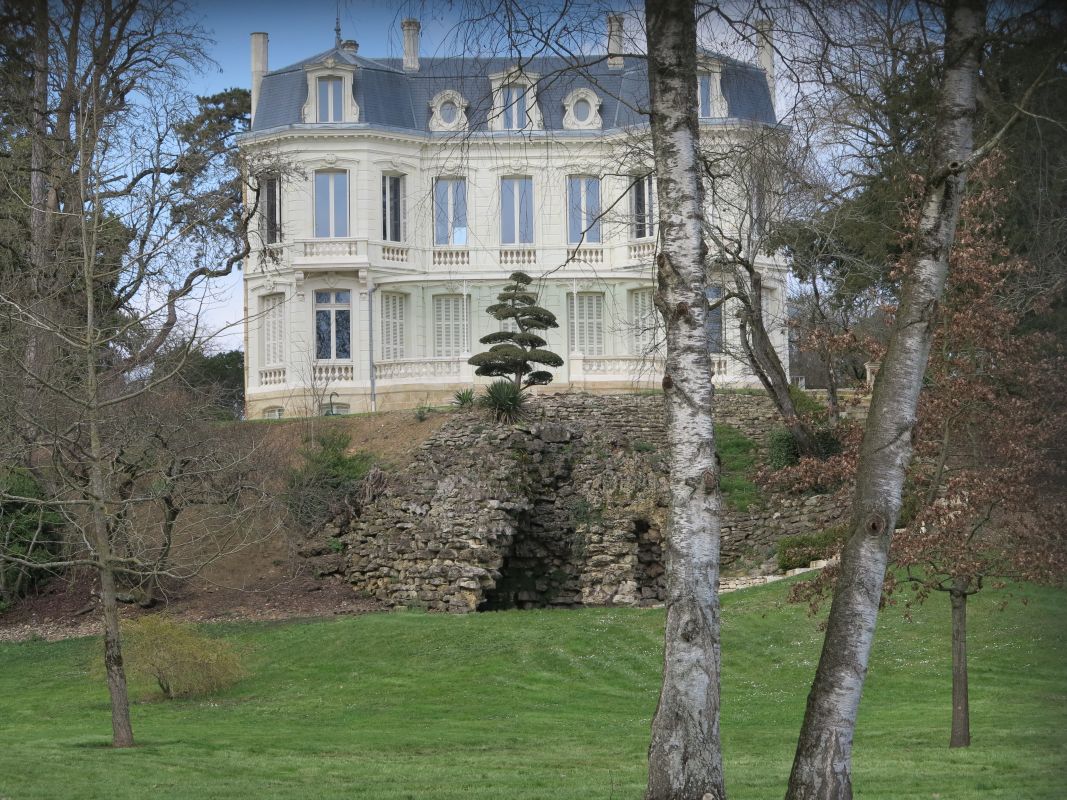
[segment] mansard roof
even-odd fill
[[[471,106],[467,109],[470,131],[485,131],[492,100],[490,76],[515,68],[516,59],[471,57],[421,58],[418,72],[404,72],[400,58],[371,59],[339,46],[263,76],[252,132],[259,132],[301,123],[308,90],[305,68],[330,61],[355,67],[354,95],[360,110],[360,122],[372,126],[423,132],[429,131],[430,103],[434,96],[447,89],[459,92]],[[537,95],[546,131],[563,130],[564,99],[572,90],[587,86],[600,97],[603,130],[608,131],[645,123],[648,100],[647,63],[643,57],[625,57],[622,69],[609,69],[604,56],[589,56],[577,61],[550,56],[521,60],[522,71],[537,77]],[[709,52],[722,64],[721,88],[727,102],[729,118],[774,125],[775,119],[768,84],[761,68]]]

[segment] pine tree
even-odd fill
[[[552,381],[553,375],[546,370],[536,369],[535,364],[556,367],[562,366],[564,360],[555,353],[545,349],[546,340],[535,332],[559,327],[555,315],[537,304],[537,295],[527,289],[533,278],[522,272],[514,272],[509,277],[510,282],[497,297],[498,302],[487,309],[487,313],[499,321],[514,320],[517,330],[503,330],[491,333],[479,340],[482,345],[490,345],[490,349],[470,357],[469,363],[477,367],[476,374],[481,376],[510,378],[519,390],[534,385],[545,385]]]

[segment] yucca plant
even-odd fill
[[[475,400],[475,392],[473,388],[469,387],[456,391],[453,400],[453,405],[461,409],[468,409],[474,406]]]
[[[489,410],[493,414],[495,421],[513,424],[521,419],[526,413],[526,396],[523,390],[510,379],[500,379],[488,385],[481,399],[481,405]]]

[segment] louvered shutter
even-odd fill
[[[632,294],[633,351],[635,355],[646,355],[650,352],[655,342],[655,322],[654,309],[651,290],[636,290]]]
[[[393,293],[383,293],[382,298],[382,360],[392,360],[404,358],[405,323],[405,295]]]
[[[570,330],[570,349],[588,356],[599,356],[604,354],[603,308],[603,295],[598,293],[580,293],[576,296],[572,296],[572,303],[568,304],[568,313],[571,319]]]
[[[284,334],[283,321],[283,306],[284,296],[280,294],[273,294],[262,297],[263,341],[263,366],[277,366],[283,363],[284,355],[283,338]]]
[[[434,297],[434,347],[435,357],[455,357],[460,355],[465,348],[465,338],[463,306],[464,297],[460,295],[444,295]]]

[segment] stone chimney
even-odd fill
[[[607,44],[608,57],[607,64],[609,69],[622,69],[624,65],[622,54],[624,50],[624,16],[616,14],[609,14],[607,18],[608,37]]]
[[[251,36],[251,107],[252,119],[254,120],[258,106],[261,82],[268,69],[268,34],[264,32],[253,32]]]
[[[759,65],[765,74],[770,94],[772,109],[774,109],[776,89],[774,59],[774,48],[772,36],[773,21],[765,18],[757,22],[758,48],[758,59]]]
[[[401,22],[404,46],[403,69],[407,72],[416,72],[420,70],[419,57],[421,24],[417,19],[407,18]]]
[[[358,53],[359,45],[357,41],[353,40],[343,40],[340,46],[342,50],[354,54]]]

